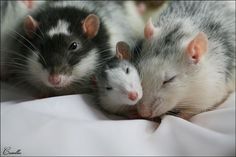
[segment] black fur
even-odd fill
[[[38,43],[37,46],[40,50],[41,53],[45,58],[48,62],[49,67],[47,67],[42,60],[40,61],[44,66],[46,68],[51,68],[56,65],[61,63],[61,59],[66,57],[70,67],[81,61],[82,58],[88,54],[86,53],[95,48],[97,48],[99,52],[106,50],[108,50],[104,52],[99,54],[100,59],[106,59],[107,55],[112,53],[108,52],[109,46],[103,44],[108,42],[109,38],[108,33],[105,28],[102,21],[100,27],[99,31],[95,38],[91,39],[87,39],[83,32],[81,23],[91,12],[84,10],[80,10],[76,8],[71,7],[59,8],[49,7],[44,10],[40,12],[35,15],[35,20],[39,21],[41,30],[44,35],[44,39],[42,44],[39,38],[35,37],[32,43]],[[72,35],[69,37],[61,35],[56,35],[52,38],[45,36],[46,32],[50,30],[54,25],[55,27],[59,19],[67,21],[70,25],[69,29]],[[68,48],[72,42],[79,38],[81,48],[77,52],[71,53],[68,50]],[[35,33],[40,34],[40,29]],[[95,12],[92,13],[96,14]]]
[[[32,54],[31,50],[39,50],[40,56],[43,56],[43,60],[42,57],[39,57],[39,63],[41,63],[44,69],[51,73],[58,73],[63,74],[70,75],[74,66],[82,60],[92,49],[96,48],[98,56],[98,65],[96,65],[95,69],[99,69],[105,63],[107,59],[110,59],[113,55],[109,44],[104,44],[109,42],[109,37],[107,29],[103,23],[102,19],[100,19],[100,27],[98,32],[96,36],[92,39],[88,39],[83,32],[82,26],[81,22],[90,14],[97,14],[95,11],[93,12],[72,7],[65,7],[61,8],[51,7],[47,5],[45,6],[31,16],[39,23],[39,28],[34,32],[32,37],[28,37],[28,36],[23,29],[23,22],[19,28],[20,28],[17,32],[24,36],[25,39],[19,36],[18,36],[13,40],[14,50],[21,53],[20,55],[14,53],[10,56],[11,60],[15,63],[9,69],[9,74],[18,78],[27,77],[28,74],[22,73],[22,68],[16,68],[15,64],[21,64],[27,66],[27,58]],[[52,27],[56,26],[59,19],[64,20],[69,23],[69,30],[72,35],[70,36],[66,36],[62,34],[55,35],[52,37],[48,36],[47,33]],[[83,78],[79,78],[78,82],[74,83],[72,86],[78,85],[78,92],[84,92],[83,90],[79,91],[81,86],[81,89],[90,88],[90,79],[91,75],[90,75]],[[80,47],[76,52],[70,52],[68,49],[72,42],[77,41]],[[43,85],[41,86],[49,90],[53,90]],[[26,84],[31,83],[24,80]],[[86,92],[91,89],[89,89],[84,91]],[[44,58],[47,62],[45,64]],[[24,70],[27,72],[27,68]],[[21,79],[16,81],[22,81]],[[95,70],[93,73],[97,72]]]

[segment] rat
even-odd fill
[[[142,97],[142,88],[141,83],[138,72],[134,65],[130,62],[130,53],[128,44],[124,42],[117,42],[116,56],[107,62],[101,70],[96,76],[96,89],[97,91],[95,95],[98,101],[100,106],[107,111],[114,114],[125,116],[132,118],[132,116],[138,115],[137,112],[136,104]]]
[[[223,2],[189,1],[171,1],[166,9],[155,19],[150,18],[144,29],[145,40],[139,58],[136,62],[142,82],[143,96],[137,105],[139,114],[143,117],[151,118],[161,116],[170,111],[175,110],[179,112],[182,117],[190,117],[194,115],[208,110],[214,107],[225,99],[229,93],[235,90],[235,10],[229,8],[227,3]]]
[[[1,1],[0,6],[1,4],[1,76],[1,80],[7,79],[6,78],[6,76],[3,76],[5,69],[4,68],[4,64],[6,56],[7,56],[6,53],[10,38],[9,33],[16,29],[16,28],[23,19],[24,19],[25,15],[26,15],[35,10],[42,4],[45,2],[41,1],[25,0],[18,0],[16,1]]]
[[[115,56],[114,49],[116,41],[124,40],[130,42],[138,38],[139,30],[135,26],[142,20],[136,17],[136,9],[132,9],[132,2],[104,2],[82,1],[57,1],[55,2],[47,2],[39,9],[27,16],[22,23],[22,25],[16,33],[16,36],[11,44],[14,53],[10,55],[8,62],[12,63],[7,67],[9,72],[25,84],[31,88],[35,88],[38,92],[47,95],[60,95],[78,93],[87,93],[91,92],[91,76],[109,59]],[[133,23],[127,23],[130,18]]]

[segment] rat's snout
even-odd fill
[[[128,92],[128,98],[133,101],[135,101],[138,97],[138,93],[133,91],[132,92]]]
[[[58,74],[53,74],[49,75],[48,79],[49,83],[50,83],[55,86],[59,85],[61,82],[61,76]]]

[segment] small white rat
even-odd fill
[[[188,1],[171,1],[168,6],[153,23],[149,20],[144,30],[144,34],[146,38],[140,58],[137,62],[139,72],[142,80],[143,96],[138,106],[138,110],[141,116],[151,118],[163,115],[169,111],[174,110],[180,111],[180,115],[193,115],[210,109],[224,100],[231,91],[235,90],[235,10],[230,9],[225,2]]]
[[[118,42],[117,45],[116,56],[106,63],[103,69],[97,74],[96,79],[97,93],[96,95],[100,105],[107,111],[113,113],[121,115],[130,117],[137,112],[135,104],[142,98],[142,89],[140,80],[138,72],[135,67],[132,63],[128,61],[130,55],[128,55],[128,45],[123,42]]]

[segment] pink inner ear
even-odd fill
[[[91,39],[92,38],[94,38],[97,34],[99,30],[100,26],[100,22],[99,18],[95,15],[93,14],[91,14],[87,16],[83,23],[83,29],[84,33],[88,36],[87,37]]]
[[[142,15],[146,12],[147,8],[146,9],[146,4],[143,2],[139,2],[137,5],[137,9],[139,14]]]
[[[122,41],[121,41],[117,43],[116,48],[116,57],[119,59],[125,59],[129,60],[131,58],[130,53],[130,48],[128,44]]]
[[[208,40],[206,35],[202,32],[200,32],[189,44],[187,48],[187,52],[188,54],[191,58],[195,64],[199,62],[202,56],[207,52],[208,46]]]
[[[121,60],[123,59],[123,57],[121,53],[117,52],[116,53],[116,57]]]
[[[24,27],[26,34],[30,37],[32,37],[33,32],[35,32],[38,26],[38,22],[35,20],[34,19],[34,18],[28,15],[25,20],[24,23]]]
[[[27,7],[28,9],[32,9],[33,7],[33,2],[34,4],[33,0],[21,0]]]
[[[155,30],[155,28],[152,22],[152,20],[150,17],[144,29],[144,34],[145,38],[149,40],[153,37]]]

